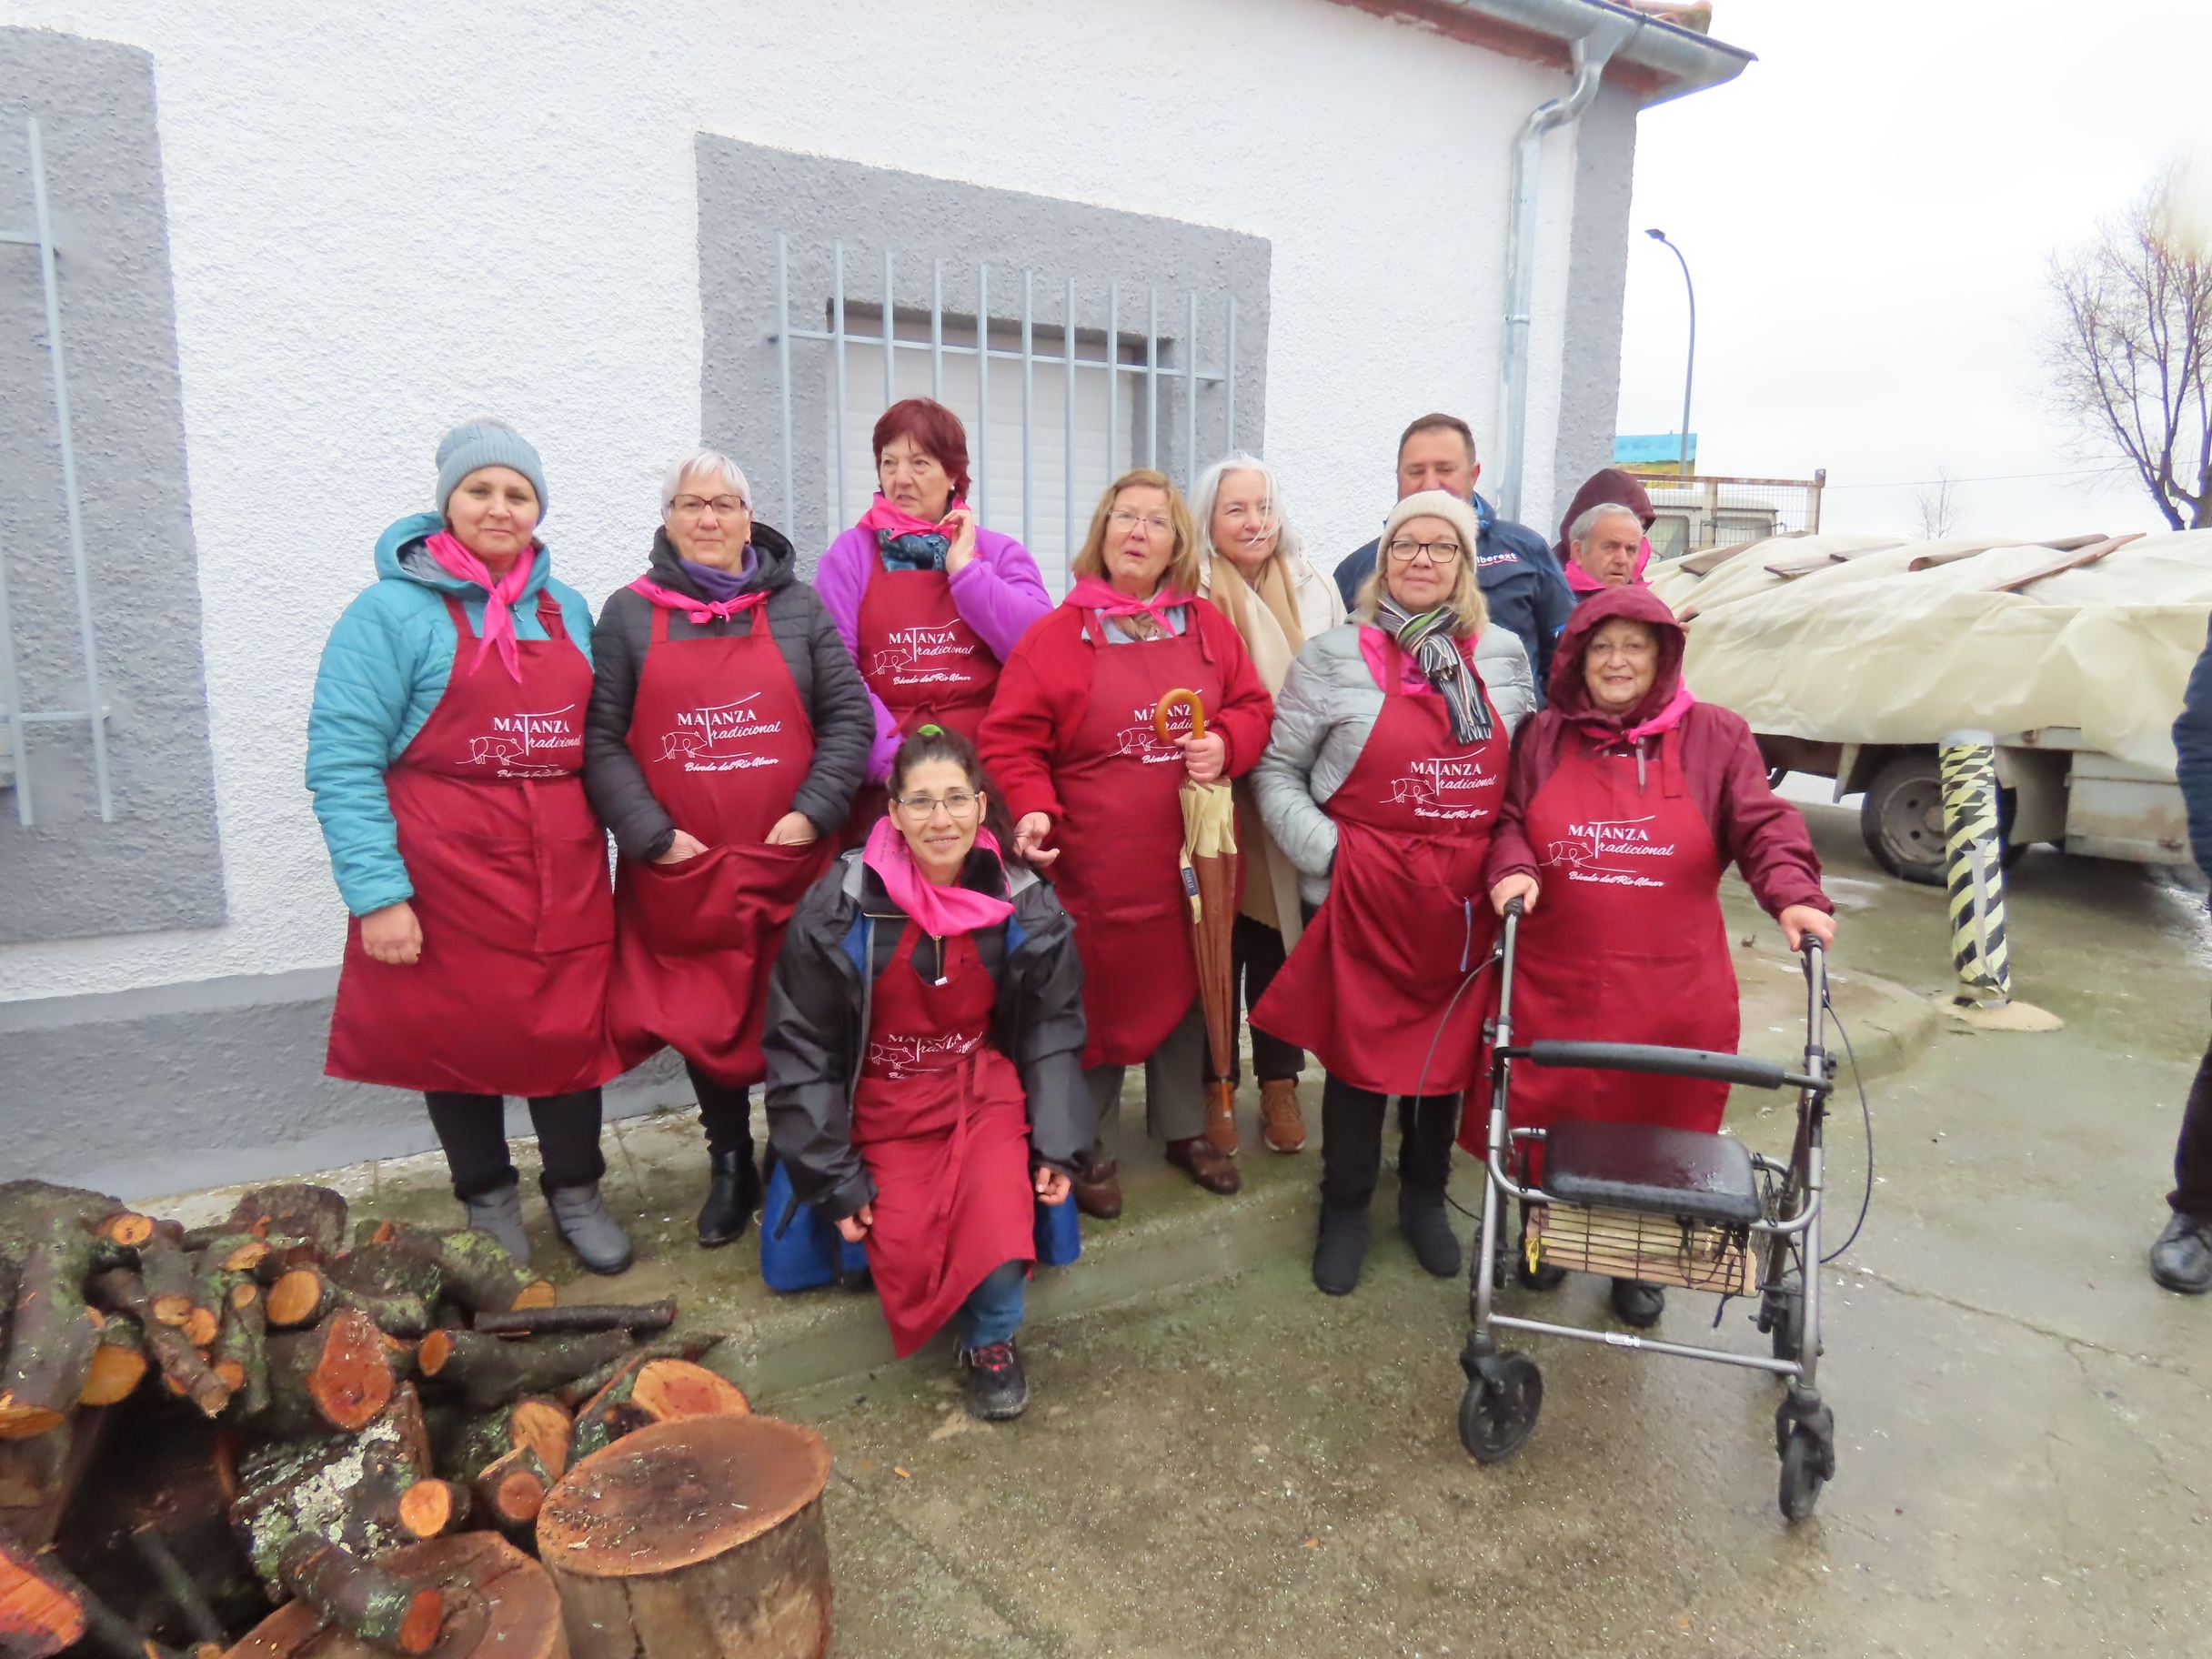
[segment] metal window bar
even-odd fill
[[[1039,363],[1061,369],[1063,533],[1066,554],[1072,558],[1079,530],[1075,496],[1077,397],[1082,370],[1101,370],[1106,380],[1106,471],[1111,478],[1124,441],[1136,453],[1135,435],[1121,432],[1122,377],[1143,377],[1143,453],[1147,466],[1160,465],[1160,396],[1161,346],[1159,288],[1148,285],[1142,358],[1124,360],[1118,281],[1108,281],[1104,347],[1094,357],[1082,350],[1076,278],[1066,278],[1059,352],[1039,348],[1033,269],[1024,269],[1019,349],[991,343],[990,266],[978,263],[974,343],[946,340],[943,260],[932,260],[927,340],[900,338],[896,322],[896,250],[884,249],[881,309],[873,325],[856,334],[847,314],[852,304],[869,305],[847,292],[843,242],[832,241],[828,328],[794,326],[791,313],[789,233],[779,232],[777,239],[777,324],[774,337],[779,376],[785,522],[797,518],[792,341],[823,344],[830,350],[834,399],[831,470],[840,519],[851,508],[844,448],[852,387],[846,350],[852,343],[882,350],[886,405],[898,399],[896,358],[900,350],[930,353],[931,394],[942,401],[946,356],[977,358],[972,491],[979,519],[988,521],[990,478],[990,365],[995,361],[1021,365],[1022,535],[1027,541],[1035,532],[1035,371]],[[1234,297],[1223,296],[1222,357],[1210,367],[1200,353],[1204,297],[1194,289],[1186,296],[1185,339],[1172,344],[1184,354],[1180,368],[1185,402],[1182,464],[1186,486],[1201,468],[1198,404],[1205,388],[1222,390],[1222,453],[1236,447],[1234,376],[1239,318]]]
[[[87,708],[80,710],[30,710],[23,708],[5,578],[5,548],[0,548],[0,689],[7,699],[0,713],[6,719],[18,819],[26,828],[35,823],[32,782],[27,769],[26,725],[83,721],[89,724],[99,817],[104,823],[115,821],[106,728],[106,709],[99,677],[71,417],[65,344],[61,322],[57,246],[44,163],[41,127],[36,116],[28,116],[25,126],[34,222],[30,232],[0,231],[0,242],[36,249],[43,294],[81,659]]]

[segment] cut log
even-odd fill
[[[203,1354],[175,1326],[157,1323],[151,1315],[150,1298],[139,1274],[127,1269],[112,1269],[96,1275],[89,1287],[94,1300],[109,1312],[130,1314],[140,1322],[146,1351],[153,1364],[160,1370],[171,1393],[189,1399],[207,1417],[216,1416],[227,1406],[231,1391],[213,1372]]]
[[[469,1493],[466,1488],[438,1478],[417,1481],[402,1493],[399,1500],[399,1519],[404,1529],[420,1540],[436,1537],[458,1529],[468,1518],[470,1508]]]
[[[510,1533],[526,1535],[536,1522],[553,1480],[538,1453],[528,1446],[519,1446],[480,1471],[469,1486],[477,1511],[483,1517]]]
[[[437,1258],[397,1241],[367,1244],[328,1263],[326,1271],[335,1298],[362,1310],[389,1336],[419,1339],[431,1326],[430,1312],[444,1289],[444,1272]]]
[[[572,1426],[570,1413],[556,1401],[544,1397],[528,1396],[459,1423],[437,1459],[440,1468],[452,1477],[468,1483],[490,1464],[520,1446],[535,1451],[551,1478],[558,1479],[568,1468]]]
[[[287,1330],[312,1324],[321,1317],[328,1300],[328,1287],[324,1273],[316,1266],[305,1265],[287,1269],[267,1290],[265,1304],[267,1324],[274,1329]]]
[[[150,1367],[139,1321],[126,1312],[106,1316],[98,1332],[98,1343],[77,1402],[82,1406],[104,1406],[122,1401],[136,1391]]]
[[[87,1621],[85,1598],[74,1584],[65,1584],[49,1559],[44,1563],[29,1551],[21,1551],[0,1536],[0,1654],[10,1659],[43,1659],[74,1644],[86,1634]]]
[[[405,1547],[381,1559],[379,1564],[399,1581],[447,1591],[447,1619],[435,1652],[436,1659],[568,1659],[557,1594],[542,1568],[493,1532],[472,1532]],[[309,1604],[295,1601],[268,1615],[231,1650],[228,1659],[373,1659],[377,1650],[322,1623]]]
[[[205,1276],[211,1276],[216,1272],[255,1273],[275,1251],[272,1243],[265,1239],[258,1239],[248,1233],[227,1233],[209,1238],[197,1245],[198,1271]]]
[[[92,1264],[93,1238],[77,1215],[58,1208],[44,1217],[21,1260],[8,1324],[9,1335],[5,1365],[0,1365],[0,1440],[41,1434],[60,1426],[81,1396],[99,1345],[100,1315],[87,1304],[83,1290]]]
[[[336,1256],[345,1246],[347,1205],[343,1196],[331,1189],[307,1183],[278,1183],[249,1191],[239,1198],[229,1217],[212,1232],[226,1234],[245,1233],[258,1239],[285,1239],[310,1243],[320,1256]]]
[[[153,1320],[160,1323],[183,1328],[206,1294],[194,1271],[191,1257],[158,1232],[139,1252],[139,1274],[148,1294]]]
[[[632,1305],[570,1305],[478,1313],[473,1321],[473,1328],[479,1332],[504,1335],[541,1335],[580,1334],[623,1330],[636,1335],[652,1334],[666,1330],[674,1323],[678,1314],[677,1303],[671,1299],[650,1303]]]
[[[664,1337],[628,1350],[559,1391],[560,1401],[573,1411],[580,1409],[620,1374],[650,1359],[662,1358],[700,1362],[726,1338],[719,1332],[696,1332],[682,1337]]]
[[[272,1590],[284,1589],[283,1566],[287,1553],[300,1540],[334,1543],[368,1560],[417,1538],[403,1522],[402,1503],[408,1490],[432,1474],[427,1433],[413,1391],[402,1389],[378,1419],[356,1434],[322,1436],[256,1447],[239,1464],[240,1495],[230,1510],[230,1519],[256,1571]]]
[[[332,1544],[303,1537],[288,1550],[281,1567],[284,1585],[342,1631],[387,1652],[413,1656],[425,1654],[435,1644],[444,1620],[445,1592],[414,1584]]]
[[[701,1416],[749,1414],[751,1406],[743,1392],[716,1373],[683,1360],[647,1358],[622,1372],[578,1413],[572,1441],[571,1456],[578,1461],[651,1423]]]
[[[66,1187],[35,1180],[21,1180],[0,1183],[0,1214],[32,1228],[55,1213],[73,1217],[83,1229],[103,1243],[124,1251],[136,1250],[154,1235],[156,1225],[151,1219],[126,1207],[119,1199],[88,1190]],[[7,1255],[8,1246],[0,1240],[0,1258]]]
[[[417,1352],[417,1362],[423,1379],[456,1393],[475,1410],[485,1411],[526,1394],[554,1392],[582,1375],[627,1355],[632,1345],[627,1332],[617,1332],[517,1342],[475,1332],[436,1330],[424,1338]]]
[[[241,1302],[235,1294],[226,1309],[222,1327],[210,1357],[219,1374],[227,1377],[226,1367],[235,1368],[238,1378],[234,1387],[233,1413],[239,1419],[253,1419],[266,1412],[270,1400],[266,1344],[266,1312],[258,1286],[248,1281],[237,1289],[249,1292]]]
[[[649,1426],[574,1466],[548,1497],[538,1522],[540,1557],[559,1592],[575,1659],[687,1659],[700,1654],[816,1657],[826,1652],[831,1633],[831,1586],[821,1499],[831,1463],[827,1443],[809,1429],[762,1416],[713,1416]]]
[[[43,1435],[13,1442],[0,1442],[0,1537],[11,1537],[21,1549],[36,1553],[53,1544],[70,1502],[95,1460],[108,1415],[104,1410],[79,1410],[61,1427]]]
[[[342,1307],[317,1329],[268,1339],[266,1345],[269,1406],[256,1427],[278,1438],[293,1438],[323,1429],[358,1430],[378,1415],[393,1397],[395,1381],[384,1337],[359,1311]]]
[[[532,1273],[488,1232],[468,1229],[445,1232],[387,1221],[365,1231],[362,1246],[397,1244],[434,1260],[441,1275],[441,1293],[476,1312],[553,1306],[558,1297],[553,1283]]]

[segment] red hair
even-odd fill
[[[879,467],[884,451],[892,441],[904,437],[938,461],[950,478],[953,498],[963,498],[970,489],[969,456],[963,424],[952,410],[933,399],[916,397],[895,402],[877,421],[872,431],[873,452]]]

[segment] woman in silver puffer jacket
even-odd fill
[[[1456,1273],[1461,1252],[1444,1212],[1444,1190],[1461,1092],[1474,1081],[1483,999],[1455,991],[1489,952],[1494,924],[1483,868],[1503,790],[1510,736],[1537,706],[1524,649],[1516,636],[1489,621],[1474,568],[1479,530],[1467,504],[1440,490],[1401,499],[1382,538],[1382,555],[1346,623],[1306,642],[1278,696],[1270,744],[1252,779],[1267,831],[1298,870],[1301,898],[1313,918],[1251,1022],[1302,1042],[1323,1062],[1322,1216],[1312,1273],[1323,1292],[1343,1295],[1356,1286],[1368,1242],[1368,1208],[1380,1171],[1383,1122],[1390,1096],[1400,1100],[1400,1222],[1428,1272]]]

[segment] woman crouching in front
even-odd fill
[[[1070,919],[1051,889],[1022,864],[1007,862],[1000,839],[983,825],[991,795],[968,739],[930,724],[903,741],[890,770],[890,812],[805,896],[789,927],[771,980],[765,1046],[769,1135],[800,1202],[818,1205],[848,1241],[863,1244],[899,1356],[907,1356],[956,1318],[970,1412],[990,1421],[1020,1415],[1029,1393],[1015,1344],[1034,1247],[1035,1205],[1066,1202],[1071,1173],[1094,1143],[1095,1112],[1080,1067],[1085,1043],[1081,970]]]

